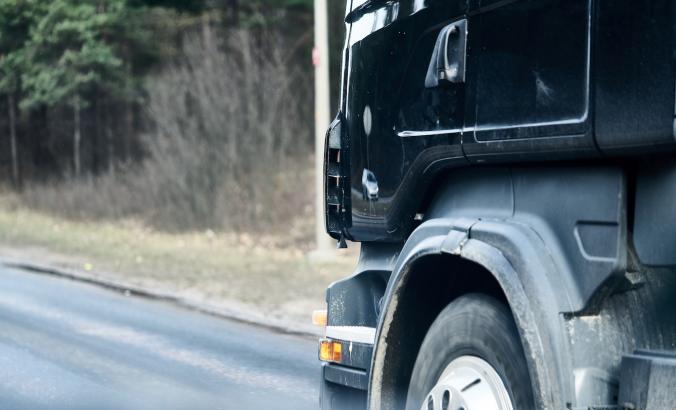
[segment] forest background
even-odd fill
[[[75,219],[113,220],[134,218],[156,229],[174,231],[207,229],[257,233],[286,231],[290,225],[312,224],[312,161],[314,129],[312,48],[313,42],[312,0],[170,0],[0,0],[0,183],[27,207]],[[344,0],[329,1],[333,107],[335,111],[343,32]],[[310,241],[311,228],[302,228]]]
[[[328,261],[314,261],[307,255],[314,247],[314,129],[328,124],[314,124],[313,11],[312,0],[0,0],[0,258],[65,268],[97,280],[146,289],[264,318],[279,317],[306,323],[308,312],[323,305],[324,288],[332,281],[349,274],[354,265],[355,251]],[[344,0],[329,0],[330,63],[332,113],[336,112],[342,47],[344,39]]]

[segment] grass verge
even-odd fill
[[[324,307],[324,291],[328,284],[350,273],[356,264],[356,246],[330,261],[311,262],[301,248],[283,242],[283,238],[216,233],[211,231],[175,234],[154,231],[135,221],[109,222],[94,222],[72,221],[21,208],[0,198],[0,255],[13,257],[85,271],[94,276],[148,289],[171,293],[217,307],[253,311],[272,319],[278,318],[291,322],[307,323],[312,309]]]

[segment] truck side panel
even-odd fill
[[[603,156],[675,150],[674,123],[676,93],[675,60],[676,5],[670,0],[591,0],[431,1],[397,0],[377,3],[351,22],[351,36],[346,48],[345,103],[342,114],[343,157],[350,168],[343,173],[346,187],[338,200],[348,216],[330,228],[333,237],[343,235],[352,240],[402,242],[415,226],[413,216],[422,212],[438,175],[472,164],[560,160],[604,160]],[[465,82],[430,84],[426,82],[443,27],[466,20],[467,32]],[[366,195],[365,182],[376,189],[374,195]]]
[[[595,97],[596,101],[595,118],[595,138],[601,150],[606,154],[619,153],[628,154],[659,149],[672,149],[676,141],[674,131],[674,109],[676,64],[675,57],[676,4],[670,0],[596,0],[596,11],[598,21],[595,28],[596,37],[595,58]]]

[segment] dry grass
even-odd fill
[[[18,202],[6,196],[0,199],[0,244],[6,249],[24,249],[23,257],[39,258],[70,267],[88,271],[103,277],[133,285],[175,293],[215,305],[240,305],[274,317],[278,316],[288,320],[307,321],[309,309],[323,307],[324,291],[329,283],[350,273],[356,262],[356,248],[328,263],[311,263],[302,250],[295,248],[293,243],[284,243],[285,238],[218,233],[211,231],[173,234],[154,231],[135,221],[127,220],[119,223],[71,221],[17,207]]]

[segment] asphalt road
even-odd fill
[[[310,338],[283,334],[194,312],[166,303],[139,298],[64,279],[10,269],[0,264],[0,409],[285,409],[317,409],[318,403],[319,365],[316,358],[316,342]]]

